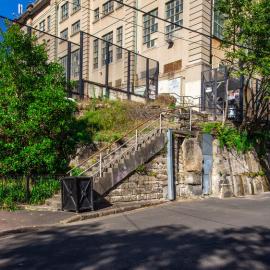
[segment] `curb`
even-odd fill
[[[55,224],[36,226],[30,226],[18,228],[2,231],[0,231],[0,237],[8,236],[8,235],[25,233],[32,232],[36,232],[43,229],[51,229],[57,227],[61,225],[70,224],[75,222],[98,218],[112,215],[131,211],[133,210],[155,206],[166,203],[168,201],[157,201],[155,202],[148,202],[137,204],[138,205],[121,206],[111,209],[100,211],[95,212],[91,212],[87,214],[78,214],[69,218],[60,221],[59,223]]]
[[[18,234],[30,232],[36,232],[42,229],[54,228],[58,225],[42,225],[40,226],[31,226],[18,228],[2,231],[0,231],[0,237],[2,237],[14,234]]]
[[[79,214],[75,216],[68,218],[64,220],[60,221],[60,224],[68,224],[80,221],[84,221],[85,220],[98,218],[106,216],[108,216],[125,212],[128,212],[134,210],[148,207],[155,206],[166,203],[168,201],[159,201],[155,202],[147,202],[135,205],[124,206],[120,206],[115,208],[101,211],[93,212],[91,212],[87,214]]]

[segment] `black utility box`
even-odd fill
[[[93,178],[87,177],[66,177],[62,179],[61,184],[62,209],[62,210],[79,212],[86,211],[94,210],[93,199]]]

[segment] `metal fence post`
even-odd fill
[[[128,51],[128,63],[127,78],[127,98],[130,99],[130,94],[131,90],[130,88],[131,76],[130,78],[131,74],[130,75],[131,71],[130,73],[131,65],[131,53],[132,52]]]
[[[167,148],[167,162],[168,180],[168,199],[172,201],[173,200],[175,200],[175,192],[174,179],[174,175],[173,156],[173,136],[172,129],[168,129],[167,134],[167,141],[168,139]]]
[[[71,86],[71,42],[68,42],[67,55],[67,88],[68,96],[71,97],[72,97]]]
[[[146,91],[145,95],[146,93],[146,98],[149,99],[149,89],[150,81],[149,66],[149,58],[147,58],[146,61]]]
[[[213,101],[214,105],[213,103],[214,107],[214,120],[216,120],[217,110],[217,69],[214,69],[214,87],[213,92],[214,102]]]
[[[106,95],[105,93],[107,99],[108,97],[109,99],[109,64],[110,60],[109,57],[110,59],[109,45],[110,47],[109,42],[106,42],[106,51],[105,66],[106,64],[105,71],[105,81]]]
[[[157,97],[159,93],[159,62],[157,62],[156,72],[155,77],[155,96]]]
[[[84,96],[84,90],[83,73],[83,44],[84,34],[81,30],[80,35],[80,62],[79,79],[79,93],[81,100]]]

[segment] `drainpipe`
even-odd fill
[[[167,134],[167,163],[168,181],[168,200],[172,201],[175,200],[175,190],[174,179],[174,175],[173,156],[173,134],[172,129],[168,129]]]

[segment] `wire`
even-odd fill
[[[118,21],[121,21],[130,24],[140,27],[144,29],[146,29],[147,28],[139,24],[125,20],[124,19],[115,17],[109,14],[107,15],[106,13],[100,12],[102,15],[110,17]],[[191,44],[198,44],[203,47],[208,49],[210,45],[208,46],[203,45],[201,41],[191,41],[190,39],[186,39],[182,37],[179,37],[172,35],[173,38],[183,40],[188,42]],[[88,7],[81,5],[81,9],[82,8],[93,12],[96,11]],[[220,51],[224,52],[228,52],[227,51],[218,47],[211,47],[213,48]],[[162,34],[167,35],[167,33],[161,31],[157,31],[157,33],[161,33]],[[99,31],[94,34],[95,35],[100,32],[109,27],[109,26]],[[72,4],[73,3],[69,1],[65,1],[67,2]],[[89,34],[91,33],[86,33]],[[162,47],[164,46],[159,46]],[[115,0],[111,0],[113,1]]]
[[[158,16],[154,15],[149,12],[146,12],[141,9],[135,7],[127,4],[123,1],[115,0],[111,0],[130,8],[138,12],[140,12],[144,14],[144,15],[148,15],[154,18],[170,24],[181,28],[198,34],[208,38],[211,39],[214,37],[211,35],[205,34],[196,30],[189,28],[179,24],[179,23],[172,22]],[[230,45],[237,46],[237,47],[249,50],[256,52],[254,49],[238,44],[230,42],[226,42]],[[265,52],[263,53],[270,54],[270,52]]]

